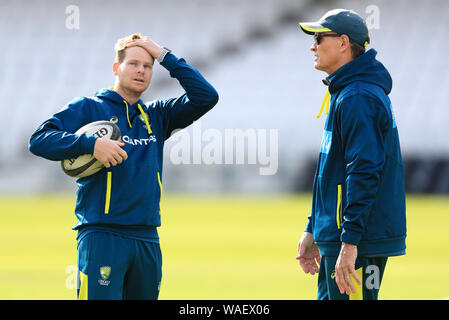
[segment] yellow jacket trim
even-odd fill
[[[337,200],[336,217],[336,221],[338,229],[342,228],[341,227],[342,219],[342,187],[343,186],[339,185],[337,187]]]
[[[105,205],[105,209],[104,213],[107,214],[109,213],[110,202],[111,194],[111,188],[112,172],[108,171],[110,172],[107,172],[107,177],[106,194]]]
[[[325,113],[326,114],[328,114],[329,110],[329,103],[330,93],[328,89],[325,94],[324,98],[321,105],[319,113],[318,112],[317,118],[319,118],[323,112],[324,106],[326,106]]]
[[[161,181],[160,174],[161,173],[157,172],[158,181],[160,189],[160,199],[161,201],[163,190],[162,184]]]
[[[129,116],[129,111],[128,104],[125,99],[124,101],[123,99],[124,104],[125,102],[126,110],[127,120],[130,128],[132,128],[132,127]]]
[[[149,123],[148,118],[146,114],[143,110],[140,104],[138,104],[138,109],[139,109],[144,120],[147,128],[148,134],[151,135],[152,133],[152,131]]]

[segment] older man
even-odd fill
[[[314,67],[328,75],[323,81],[328,88],[319,115],[326,109],[327,117],[314,181],[312,210],[304,233],[299,242],[297,259],[304,272],[314,274],[318,272],[318,299],[377,299],[381,281],[388,256],[404,255],[406,233],[404,179],[398,132],[389,96],[392,86],[392,80],[388,71],[376,58],[377,53],[373,48],[365,52],[365,47],[370,41],[366,22],[355,12],[342,9],[328,11],[318,22],[300,23],[301,29],[306,33],[314,36],[314,43],[310,49],[314,55]]]

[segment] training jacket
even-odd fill
[[[376,58],[377,51],[372,49],[342,67],[322,81],[329,85],[330,99],[329,113],[325,125],[313,188],[313,204],[306,231],[311,232],[322,255],[338,256],[342,242],[357,245],[359,256],[368,255],[393,256],[405,254],[406,223],[405,210],[405,198],[403,168],[397,127],[391,103],[388,96],[392,88],[392,80],[388,71]]]
[[[129,158],[120,164],[103,169],[91,176],[77,179],[78,186],[75,213],[78,220],[73,230],[110,230],[133,237],[156,241],[158,238],[156,228],[161,225],[160,207],[159,203],[162,195],[162,170],[164,141],[169,138],[173,130],[184,128],[202,116],[218,102],[218,95],[215,89],[192,67],[183,60],[170,53],[166,55],[161,64],[169,71],[171,77],[176,78],[184,89],[186,93],[177,98],[152,101],[147,107],[141,100],[131,105],[116,92],[110,89],[99,90],[94,97],[84,97],[76,98],[40,126],[31,136],[29,148],[33,154],[55,161],[72,158],[85,154],[93,154],[96,137],[73,134],[81,127],[90,122],[104,120],[113,122],[121,129],[121,136],[126,145],[122,147],[127,153]]]

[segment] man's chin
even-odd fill
[[[314,63],[314,68],[318,70],[323,71],[323,69],[321,65],[317,62]]]
[[[145,85],[140,85],[134,86],[131,88],[129,89],[131,90],[137,94],[142,94],[146,91],[149,86],[149,84]]]

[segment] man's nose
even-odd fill
[[[145,69],[143,65],[139,65],[137,68],[137,72],[140,73],[144,73]]]
[[[311,51],[313,52],[317,50],[317,44],[315,43],[314,42],[310,48]]]

